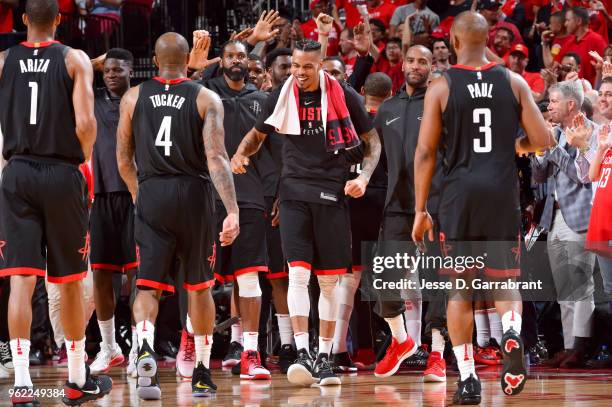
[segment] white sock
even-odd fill
[[[460,371],[461,381],[466,380],[472,373],[476,379],[475,367],[473,353],[473,346],[470,342],[462,345],[454,346],[453,349],[459,370]]]
[[[421,346],[421,330],[422,322],[421,318],[422,306],[422,302],[419,300],[406,300],[405,303],[406,309],[404,312],[406,332],[414,341],[417,346]]]
[[[239,321],[231,325],[231,342],[237,342],[241,344],[242,346],[243,342],[243,333],[240,319]]]
[[[487,311],[489,322],[490,329],[490,333],[491,337],[495,339],[498,345],[501,345],[501,340],[503,333],[501,320],[495,308],[489,309]]]
[[[85,356],[85,336],[80,340],[75,341],[66,339],[68,366],[68,374],[69,376],[68,381],[75,384],[79,387],[83,387],[85,383],[86,379]]]
[[[347,334],[349,325],[349,321],[345,320],[340,315],[340,318],[336,320],[334,335],[333,340],[333,346],[334,354],[338,354],[340,353],[347,352]]]
[[[243,332],[243,343],[244,351],[257,351],[258,349],[258,332]]]
[[[143,346],[143,341],[146,339],[149,346],[153,351],[155,326],[150,321],[144,320],[145,321],[138,322],[136,326],[138,339],[139,349]]]
[[[490,338],[490,332],[488,312],[487,310],[475,310],[474,314],[477,336],[477,342],[478,346],[483,347],[487,346]]]
[[[323,353],[328,355],[329,356],[332,350],[333,338],[324,338],[320,336],[319,339],[319,351],[318,349],[319,354]]]
[[[138,349],[138,338],[137,331],[135,326],[131,326],[132,338],[132,342],[131,349],[136,349],[136,352]]]
[[[280,341],[281,339],[281,345],[289,344],[293,344],[293,333],[290,316],[287,314],[276,314],[279,331]]]
[[[192,325],[191,320],[188,314],[186,316],[186,322],[185,324],[187,332],[192,335],[194,334],[193,326]]]
[[[444,338],[441,334],[440,330],[436,329],[432,329],[432,347],[431,351],[434,352],[438,352],[440,355],[440,357],[443,357],[445,345],[445,340]]]
[[[519,334],[521,333],[522,317],[518,312],[512,311],[507,311],[501,318],[501,323],[503,328],[503,332],[507,332],[511,328]]]
[[[116,348],[115,335],[115,326],[114,317],[112,317],[108,320],[104,321],[98,320],[98,323],[102,339],[102,345],[107,347],[107,349],[113,350]]]
[[[403,317],[401,314],[397,316],[392,318],[384,318],[388,324],[390,328],[392,335],[396,340],[400,344],[406,341],[408,337],[405,327]]]
[[[33,387],[29,371],[29,363],[30,341],[26,339],[17,338],[10,340],[10,345],[14,368],[15,386],[26,386]]]
[[[194,338],[196,357],[196,367],[199,362],[203,363],[204,367],[209,368],[211,352],[213,340],[213,335],[195,335]]]
[[[305,349],[308,351],[310,350],[309,345],[309,333],[307,332],[299,332],[294,334],[294,338],[296,345],[296,350]]]

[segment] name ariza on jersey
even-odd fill
[[[46,73],[51,59],[27,59],[25,60],[19,60],[19,62],[21,73],[34,72],[41,72]]]

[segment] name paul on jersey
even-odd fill
[[[24,60],[19,60],[20,70],[21,68],[21,73],[37,72],[41,72],[46,73],[50,63],[50,59],[28,59]]]
[[[172,107],[180,110],[185,101],[185,98],[181,96],[172,94],[157,94],[155,95],[149,96],[150,99],[154,108],[165,106],[168,107]]]
[[[467,85],[468,90],[472,98],[487,98],[492,99],[492,94],[493,84],[484,82],[478,82],[471,84]]]

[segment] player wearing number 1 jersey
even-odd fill
[[[85,315],[82,298],[83,290],[81,280],[86,276],[89,247],[87,228],[87,196],[85,182],[77,166],[91,155],[96,136],[92,86],[93,74],[90,61],[86,54],[53,41],[55,31],[61,20],[56,0],[27,0],[24,22],[27,26],[27,41],[0,53],[0,125],[4,138],[3,157],[8,160],[0,186],[0,277],[10,276],[12,289],[9,302],[8,319],[15,378],[15,394],[12,398],[13,405],[24,406],[40,405],[31,393],[32,383],[29,373],[30,326],[32,321],[31,300],[37,276],[46,276],[48,281],[60,284],[61,319],[66,338],[69,377],[64,388],[64,403],[74,405],[102,397],[111,390],[112,382],[108,376],[90,376],[85,363]]]
[[[549,133],[525,81],[517,75],[488,61],[485,55],[488,27],[485,19],[478,13],[464,12],[455,19],[451,32],[451,41],[458,58],[458,64],[432,83],[426,95],[423,117],[415,158],[415,187],[416,197],[413,239],[423,248],[424,233],[429,232],[429,239],[433,241],[432,220],[426,209],[427,198],[436,163],[436,151],[441,143],[444,157],[439,214],[444,256],[485,256],[484,274],[490,279],[515,277],[519,272],[517,238],[519,231],[519,201],[515,151],[531,151],[548,146]],[[461,376],[453,402],[457,404],[480,404],[481,387],[474,366],[472,339],[473,322],[472,293],[469,289],[450,293],[447,314],[448,328]],[[508,395],[519,394],[526,381],[522,342],[520,337],[521,319],[521,305],[520,292],[506,292],[502,302],[499,295],[495,296],[495,305],[502,318],[504,333],[501,346],[504,357],[504,366],[501,377],[502,390]],[[517,140],[519,124],[528,136]],[[467,272],[460,277],[469,282],[472,273]]]

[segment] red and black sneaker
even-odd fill
[[[94,376],[90,374],[89,366],[86,365],[86,382],[81,388],[74,383],[66,381],[64,388],[64,395],[62,399],[63,403],[70,406],[80,405],[86,402],[102,398],[110,392],[112,388],[112,380],[109,376],[103,375]]]
[[[27,386],[14,386],[11,398],[11,402],[14,407],[39,407],[40,403],[34,395],[34,391],[33,387]]]
[[[377,363],[375,370],[375,377],[389,377],[396,373],[403,361],[413,355],[416,351],[417,347],[413,339],[409,335],[404,343],[398,344],[397,340],[393,337],[390,345],[387,349],[385,356],[381,361]]]
[[[508,395],[515,395],[521,392],[527,380],[527,374],[525,366],[524,351],[524,346],[520,335],[512,329],[510,329],[504,333],[502,338],[501,349],[503,356],[503,366],[501,378],[501,384],[503,392]]]

